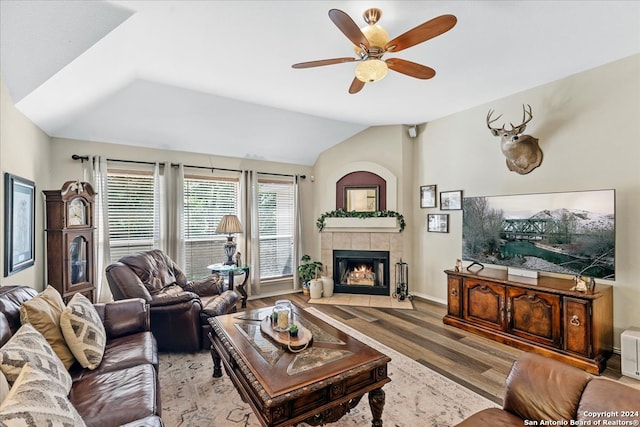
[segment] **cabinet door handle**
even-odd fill
[[[511,321],[511,299],[510,297],[507,301],[507,321],[510,325]]]
[[[578,316],[574,314],[570,320],[570,324],[574,326],[580,326],[581,323]]]
[[[530,301],[530,302],[534,303],[540,301],[540,297],[539,299],[538,295],[532,294],[528,294],[527,297]]]
[[[458,295],[457,288],[453,288],[451,291],[451,295],[453,296],[457,296]]]
[[[504,322],[505,311],[504,308],[504,299],[502,298],[500,298],[500,309],[501,318],[501,322]]]

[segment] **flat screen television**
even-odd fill
[[[570,192],[500,196],[468,197],[463,198],[463,223],[462,256],[464,260],[531,270],[583,276],[611,280],[615,280],[615,190],[597,190]]]

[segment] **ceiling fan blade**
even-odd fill
[[[358,79],[354,77],[354,78],[349,88],[349,93],[352,94],[358,93],[364,87],[365,83]]]
[[[336,9],[331,9],[328,13],[331,20],[345,35],[356,46],[363,46],[365,50],[369,50],[369,43],[367,39],[355,22],[343,11]]]
[[[349,62],[353,62],[358,60],[356,58],[348,57],[344,57],[340,58],[337,58],[321,60],[312,61],[293,64],[291,68],[299,69],[315,67],[335,64]]]
[[[389,69],[393,70],[400,73],[413,77],[421,79],[429,79],[435,76],[436,73],[435,70],[429,67],[416,63],[398,58],[390,58],[385,61]]]
[[[442,15],[426,22],[408,31],[393,39],[386,44],[385,49],[387,51],[397,52],[428,40],[446,32],[455,26],[457,22],[457,18],[453,15]]]

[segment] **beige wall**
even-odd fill
[[[437,120],[424,126],[415,145],[415,188],[428,184],[437,184],[438,191],[463,190],[465,196],[478,196],[602,189],[616,189],[616,281],[601,281],[614,286],[615,344],[619,348],[619,333],[630,326],[640,326],[640,228],[638,222],[640,213],[640,54],[632,57]],[[426,217],[439,209],[421,209],[415,205],[413,228],[415,233],[411,285],[417,293],[441,302],[446,302],[446,284],[443,269],[452,268],[456,259],[461,257],[462,216],[460,211],[450,211],[450,233],[426,233]],[[508,121],[520,121],[522,103],[531,104],[534,118],[527,127],[527,133],[539,138],[544,155],[542,166],[527,175],[519,175],[508,170],[499,148],[498,138],[492,136],[486,127],[485,118],[489,109],[494,109]]]
[[[4,173],[10,173],[35,182],[36,188],[36,217],[35,236],[36,240],[35,255],[35,262],[33,266],[7,277],[0,278],[0,285],[15,284],[29,285],[37,290],[44,289],[45,254],[44,245],[44,218],[43,213],[44,205],[41,191],[50,187],[49,169],[50,138],[15,108],[7,88],[2,80],[0,80],[0,167],[3,177],[3,181],[0,187],[0,239],[3,243],[0,246],[0,257],[2,264],[0,275],[4,276],[4,229],[4,208]]]

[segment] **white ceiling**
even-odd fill
[[[0,0],[0,71],[17,108],[51,136],[313,165],[319,153],[372,125],[424,123],[640,52],[640,1],[170,1],[24,1]],[[427,20],[443,14],[455,14],[459,21],[452,31],[393,55],[432,67],[438,72],[432,80],[418,80],[392,71],[380,82],[369,84],[357,95],[347,94],[356,64],[349,63],[306,69],[291,69],[292,63],[354,55],[350,42],[328,18],[327,11],[335,7],[348,13],[358,25],[365,25],[360,14],[369,7],[379,7],[384,12],[380,23],[392,38]]]

